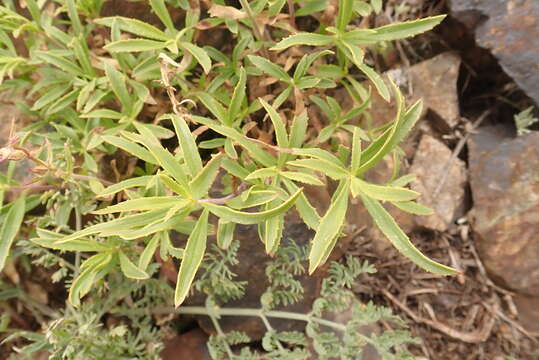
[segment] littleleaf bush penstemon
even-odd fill
[[[29,17],[18,14],[12,0],[0,7],[0,91],[22,99],[17,104],[21,112],[34,120],[26,127],[13,134],[0,155],[1,160],[10,162],[0,190],[2,200],[8,191],[20,191],[19,199],[1,208],[0,270],[4,265],[19,231],[28,235],[32,244],[51,256],[73,251],[76,263],[70,264],[60,256],[57,264],[74,268],[68,303],[77,308],[96,284],[119,271],[128,279],[149,281],[154,271],[156,251],[160,259],[174,258],[180,260],[173,305],[180,306],[188,295],[204,261],[209,237],[214,235],[220,251],[227,252],[233,244],[237,225],[255,225],[269,256],[279,255],[286,214],[294,210],[314,233],[307,256],[309,275],[325,263],[343,232],[351,196],[361,201],[376,224],[398,251],[425,270],[446,276],[457,272],[420,254],[386,209],[384,203],[417,215],[428,215],[432,211],[414,201],[421,195],[405,187],[414,176],[395,176],[383,185],[366,182],[364,174],[388,155],[398,160],[398,147],[420,117],[422,105],[420,101],[408,106],[394,81],[377,73],[365,60],[366,48],[380,42],[398,40],[428,31],[443,20],[443,15],[367,29],[357,29],[350,25],[354,18],[381,11],[381,1],[341,0],[335,24],[321,24],[317,32],[298,32],[284,19],[286,0],[241,1],[241,9],[232,8],[217,0],[208,13],[218,15],[202,20],[201,9],[185,1],[149,0],[149,6],[161,24],[152,24],[123,16],[99,17],[103,0],[26,1]],[[378,128],[362,128],[361,119],[367,116],[372,92],[360,80],[363,75],[384,99],[396,102],[395,120]],[[235,40],[222,49],[197,44],[197,34],[211,27],[226,29]],[[304,191],[304,187],[325,187],[331,184],[335,189],[326,213],[320,214]],[[305,53],[290,72],[275,61],[278,53],[294,46]],[[14,179],[15,163],[23,158],[33,163],[34,182],[19,184]],[[120,149],[130,161],[121,174],[116,161],[110,163],[115,180],[103,178],[105,159],[118,155]],[[253,100],[248,93],[250,80],[275,85],[275,92]],[[324,90],[343,86],[355,105],[347,111]],[[327,122],[318,134],[314,131],[306,110],[309,105],[319,107]],[[325,9],[325,0],[299,5],[295,16],[309,16]],[[272,42],[261,29],[268,16],[275,19],[271,26],[284,38]],[[171,231],[187,235],[186,245],[180,249],[171,238]],[[170,8],[185,13],[181,27],[170,16]],[[28,213],[42,204],[45,213],[37,218]],[[268,345],[279,341],[268,338]]]

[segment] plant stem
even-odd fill
[[[264,57],[269,58],[269,55],[266,50],[264,46],[264,38],[257,25],[257,22],[253,12],[247,0],[239,0],[240,4],[247,14],[247,15],[251,21],[253,29],[253,32],[256,38],[261,42],[262,42],[262,46],[261,50]]]
[[[346,331],[346,326],[345,325],[306,314],[275,310],[265,311],[263,309],[255,308],[217,308],[213,310],[218,316],[246,316],[276,318],[309,322],[313,322],[341,331]],[[159,307],[152,310],[151,313],[156,314],[167,314],[172,312],[180,314],[201,315],[208,315],[208,311],[205,307],[199,306],[182,306],[181,308],[175,309],[167,307]]]

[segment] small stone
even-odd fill
[[[539,239],[537,235],[539,231],[539,132],[533,132],[514,138],[509,137],[512,131],[502,126],[490,126],[481,128],[478,133],[471,137],[468,144],[469,151],[470,182],[474,206],[470,215],[479,254],[490,276],[499,284],[525,295],[539,297]]]
[[[464,162],[457,158],[450,160],[452,155],[451,150],[438,140],[428,135],[423,135],[420,142],[409,173],[416,174],[417,180],[411,183],[411,188],[421,194],[418,203],[430,207],[436,212],[431,216],[416,216],[416,222],[419,226],[438,231],[443,231],[447,230],[458,214],[458,210],[462,207],[465,195],[466,173]]]

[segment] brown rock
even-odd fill
[[[452,152],[443,143],[428,135],[423,135],[419,145],[411,168],[409,172],[417,176],[417,180],[411,184],[412,189],[420,193],[419,203],[431,207],[436,213],[429,216],[420,216],[416,217],[416,223],[420,226],[430,229],[440,231],[445,231],[453,221],[459,209],[462,205],[465,193],[464,189],[466,180],[465,165],[460,159],[456,158],[450,162]]]
[[[526,296],[518,295],[513,298],[518,311],[518,318],[521,325],[527,330],[534,333],[539,333],[539,297],[532,297]]]
[[[238,300],[228,302],[225,306],[236,308],[261,308],[260,298],[269,285],[265,272],[267,264],[272,260],[265,252],[264,246],[260,240],[256,226],[237,226],[235,239],[240,240],[241,244],[238,253],[239,264],[235,266],[233,270],[238,276],[237,281],[248,281],[245,291],[245,296]],[[266,328],[259,317],[244,317],[224,316],[219,321],[220,325],[224,332],[235,331],[244,331],[252,340],[260,340],[266,332]],[[314,299],[319,295],[321,279],[317,274],[310,276],[306,274],[298,277],[304,289],[304,299],[297,303],[286,307],[278,307],[279,310],[307,313],[311,310]],[[313,234],[304,224],[288,222],[285,226],[281,246],[285,246],[288,240],[292,239],[300,246],[306,245],[311,239]],[[301,321],[270,319],[272,326],[279,331],[303,330],[306,324]],[[208,317],[204,316],[198,318],[199,325],[207,334],[214,334],[215,330],[212,323]],[[191,305],[203,305],[205,299],[201,296],[196,296],[187,299],[186,304]]]
[[[164,360],[184,360],[188,359],[193,360],[207,360],[211,359],[208,352],[206,344],[209,338],[201,329],[195,329],[186,333],[178,335],[170,340],[165,342],[163,351],[161,353],[161,358]]]
[[[400,68],[386,72],[401,89],[406,96],[407,104],[411,104],[422,98],[424,104],[423,115],[430,109],[435,115],[436,125],[440,125],[445,130],[452,128],[459,122],[459,108],[457,88],[457,82],[460,64],[460,57],[454,53],[447,52],[412,66],[408,69]],[[396,114],[396,101],[386,102],[376,91],[372,91],[372,103],[369,111],[372,117],[375,126],[380,126],[394,119]]]
[[[476,42],[482,47],[489,49],[499,60],[502,67],[507,74],[512,77],[519,86],[523,90],[539,105],[539,68],[536,63],[539,56],[539,2],[535,0],[451,0],[450,5],[452,14],[456,18],[475,31]]]
[[[502,285],[529,296],[539,296],[539,239],[537,235],[539,231],[539,133],[534,132],[515,138],[508,138],[509,129],[499,127],[484,127],[469,139],[469,154],[470,180],[474,206],[470,214],[476,237],[478,251],[486,268],[493,279]]]

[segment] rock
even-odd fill
[[[475,31],[476,42],[482,47],[489,49],[498,60],[506,73],[513,78],[520,88],[539,105],[539,68],[536,63],[539,56],[539,2],[535,0],[452,0],[450,4],[451,12],[454,17]]]
[[[240,240],[241,244],[238,253],[239,264],[232,269],[238,276],[235,280],[242,281],[248,281],[244,297],[227,303],[225,307],[244,308],[260,308],[260,297],[266,291],[268,284],[265,272],[267,264],[272,260],[265,252],[264,246],[260,240],[256,226],[237,226],[235,239]],[[224,332],[235,331],[244,331],[253,341],[260,340],[267,330],[259,317],[244,317],[224,316],[219,321]],[[311,276],[306,274],[298,277],[304,288],[304,299],[297,303],[286,307],[280,307],[276,309],[304,313],[308,313],[311,309],[312,303],[319,294],[321,279],[319,275],[315,274]],[[314,234],[302,223],[286,222],[281,246],[285,246],[287,241],[293,239],[299,246],[307,245]],[[274,319],[270,319],[272,326],[279,331],[304,330],[305,322]],[[214,334],[215,330],[211,321],[207,316],[197,318],[200,327],[208,334]],[[204,296],[192,296],[186,300],[186,305],[204,305]]]
[[[197,328],[186,333],[180,334],[169,340],[165,341],[164,348],[160,355],[163,360],[182,360],[186,359],[195,360],[210,360],[211,358],[208,352],[206,343],[210,337],[201,330]]]
[[[457,158],[450,161],[452,153],[443,143],[428,135],[423,135],[420,142],[409,173],[416,174],[417,180],[411,183],[411,188],[421,194],[418,202],[432,208],[436,213],[432,215],[415,217],[417,225],[433,230],[446,231],[455,218],[464,201],[466,177],[465,166],[464,162]]]
[[[518,310],[518,318],[519,322],[527,331],[535,333],[539,333],[539,297],[533,297],[518,295],[512,297]]]
[[[539,132],[532,132],[513,139],[508,137],[512,130],[501,126],[482,127],[478,133],[471,137],[468,144],[469,150],[470,181],[474,205],[470,217],[476,237],[478,251],[487,270],[492,278],[501,285],[525,295],[539,296],[539,241],[539,229]]]
[[[457,87],[457,83],[461,59],[456,53],[447,52],[407,68],[398,68],[387,72],[401,89],[406,96],[407,104],[410,105],[421,98],[424,104],[423,115],[430,109],[435,115],[436,125],[441,125],[443,131],[456,127],[460,117]],[[375,126],[380,126],[394,119],[396,111],[395,101],[387,102],[375,91],[373,91],[370,112]]]

